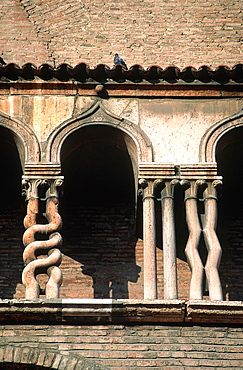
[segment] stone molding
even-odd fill
[[[215,162],[205,163],[183,164],[174,164],[154,162],[139,162],[139,177],[145,179],[155,180],[160,178],[166,180],[170,179],[187,180],[201,179],[206,180],[211,180],[222,179],[222,177],[217,175],[217,163]]]
[[[212,301],[198,300],[194,301],[174,300],[132,300],[120,299],[116,300],[110,299],[37,299],[35,300],[0,300],[0,323],[9,323],[13,324],[37,322],[41,325],[42,323],[65,324],[118,323],[141,323],[195,323],[214,323],[243,324],[243,303],[240,301]]]

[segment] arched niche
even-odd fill
[[[97,101],[81,114],[78,116],[62,123],[55,129],[47,139],[46,148],[46,162],[60,163],[61,153],[62,147],[64,142],[68,136],[80,128],[86,125],[103,124],[118,128],[125,133],[136,146],[136,153],[137,161],[142,162],[153,162],[153,154],[152,143],[146,134],[141,130],[139,126],[131,122],[108,111],[101,101]],[[131,158],[133,159],[134,156],[131,150]]]
[[[0,188],[0,271],[0,298],[15,298],[17,293],[16,288],[21,282],[21,275],[23,267],[22,256],[23,249],[22,246],[23,222],[24,213],[23,210],[23,200],[21,196],[21,180],[23,172],[23,163],[21,163],[21,156],[23,144],[20,138],[11,130],[0,124],[0,171],[1,175]]]
[[[62,172],[65,178],[65,189],[69,188],[70,180],[70,175],[72,178],[71,182],[73,187],[77,188],[76,195],[84,198],[84,201],[92,202],[92,198],[97,203],[103,202],[102,198],[104,193],[112,195],[119,193],[121,197],[126,198],[128,202],[135,203],[135,197],[137,188],[138,168],[138,156],[136,144],[129,136],[117,127],[104,124],[91,124],[87,125],[83,125],[80,129],[75,131],[67,137],[62,147],[61,154]],[[91,188],[97,188],[97,193],[93,192],[91,198],[83,197],[82,192],[87,195]],[[80,177],[77,172],[82,168],[83,175]],[[72,171],[69,170],[72,164]],[[109,201],[109,196],[105,202]]]
[[[34,163],[39,162],[40,158],[40,148],[38,140],[35,134],[31,128],[24,124],[20,121],[4,113],[0,112],[0,127],[2,126],[10,131],[15,144],[18,151],[22,169],[26,163]]]
[[[136,264],[135,251],[137,238],[135,234],[136,188],[137,182],[138,156],[136,144],[130,136],[118,127],[106,124],[91,123],[82,126],[67,137],[62,146],[61,155],[62,173],[65,179],[64,195],[61,204],[61,212],[63,216],[64,224],[63,232],[64,244],[62,250],[64,254],[63,262],[61,266],[64,276],[61,292],[62,297],[70,298],[132,298],[132,294],[129,288],[130,283],[137,283],[141,267]],[[69,265],[73,266],[71,274]]]
[[[217,122],[208,129],[202,138],[199,149],[199,162],[216,162],[216,153],[218,144],[221,139],[227,132],[232,130],[243,125],[243,110],[237,113],[218,122]]]
[[[243,177],[242,165],[243,161],[243,125],[238,124],[233,126],[229,129],[224,131],[217,142],[215,149],[215,155],[218,167],[218,174],[223,177],[223,181],[222,194],[218,201],[219,215],[219,235],[221,242],[223,253],[220,271],[225,298],[231,300],[243,300],[243,288],[241,278],[243,271],[243,252],[242,248],[243,242],[243,195],[242,191]]]

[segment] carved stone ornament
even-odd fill
[[[63,183],[63,179],[24,179],[23,183],[26,193],[26,197],[28,201],[27,208],[27,214],[24,220],[24,225],[26,230],[23,236],[23,243],[25,247],[23,254],[23,259],[26,266],[23,271],[22,280],[26,288],[26,299],[34,299],[39,297],[41,290],[36,278],[38,274],[45,273],[49,276],[49,280],[46,285],[45,290],[46,298],[59,298],[59,289],[62,282],[62,274],[59,268],[62,258],[62,254],[58,248],[62,243],[62,238],[58,231],[62,229],[62,219],[58,212],[58,207],[59,203],[58,196],[58,190]],[[43,213],[49,223],[46,224],[37,224],[37,217],[39,213],[40,205],[41,200],[45,202],[46,206],[45,213]],[[35,240],[37,232],[47,236],[47,240]],[[45,197],[40,199],[39,192],[39,186],[44,186]],[[41,250],[42,255],[46,253],[47,258],[38,258],[38,251]]]

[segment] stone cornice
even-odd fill
[[[127,300],[123,299],[119,300],[107,299],[37,299],[32,301],[22,300],[0,300],[0,323],[39,323],[68,324],[103,323],[125,324],[132,323],[172,323],[225,324],[243,324],[243,303],[240,301],[196,301],[170,300]]]
[[[139,177],[141,178],[153,180],[160,178],[165,180],[168,179],[190,180],[199,179],[208,180],[212,180],[221,179],[222,177],[217,175],[217,163],[206,163],[184,164],[180,164],[176,165],[163,163],[152,162],[150,163],[139,163]]]
[[[76,96],[74,95],[98,96],[106,98],[109,96],[112,97],[148,97],[169,98],[173,97],[184,98],[189,98],[193,97],[198,98],[237,98],[243,96],[243,84],[230,83],[227,85],[222,85],[215,83],[204,84],[199,82],[189,83],[177,82],[176,85],[164,82],[159,84],[125,82],[125,83],[108,82],[103,84],[94,81],[92,82],[81,83],[74,81],[65,82],[55,81],[45,81],[38,79],[32,81],[0,82],[0,95],[61,95]]]

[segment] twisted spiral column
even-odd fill
[[[23,271],[22,276],[22,281],[26,288],[26,299],[34,299],[39,297],[40,293],[40,287],[36,279],[37,274],[46,273],[49,278],[45,288],[46,298],[59,298],[59,289],[62,282],[62,274],[59,268],[62,258],[61,252],[58,248],[62,243],[62,238],[58,231],[62,228],[62,222],[61,217],[58,212],[58,206],[59,202],[57,189],[62,185],[62,179],[49,179],[48,181],[44,179],[24,179],[23,183],[28,203],[27,208],[27,214],[24,220],[24,225],[26,230],[23,236],[23,243],[25,247],[23,254],[23,259],[26,266]],[[40,204],[39,191],[40,186],[46,187],[45,193],[46,211],[43,215],[47,218],[48,224],[38,224],[37,219]],[[36,240],[36,233],[47,235],[48,240]],[[47,258],[37,258],[40,252],[42,256],[46,252]]]
[[[185,252],[191,272],[190,291],[190,300],[201,300],[203,297],[203,285],[204,267],[198,250],[200,238],[202,231],[201,223],[199,218],[198,211],[198,204],[197,206],[198,198],[197,194],[199,186],[202,186],[205,182],[201,180],[195,181],[182,181],[182,185],[187,186],[187,188],[185,191],[185,198],[186,218],[189,234],[188,240],[186,245]]]
[[[217,192],[216,188],[222,183],[218,180],[208,182],[201,180],[182,181],[182,185],[186,185],[185,196],[186,217],[189,233],[189,235],[185,250],[186,255],[191,272],[190,293],[190,300],[199,300],[203,299],[203,278],[205,272],[209,291],[209,296],[211,300],[222,300],[223,298],[221,285],[218,270],[221,257],[221,247],[216,233],[217,215]],[[206,262],[204,267],[198,249],[201,235],[203,235],[206,247],[208,251]],[[200,186],[203,190],[204,216],[200,219],[198,211],[198,191]]]
[[[223,184],[220,180],[216,180],[207,184],[208,185],[204,192],[205,214],[205,218],[203,224],[203,231],[205,242],[208,252],[208,254],[205,266],[205,271],[208,285],[210,300],[223,300],[223,296],[221,284],[218,269],[221,260],[222,250],[216,233],[217,217],[217,188]]]

